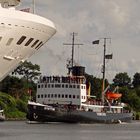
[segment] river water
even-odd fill
[[[0,123],[0,140],[140,140],[140,122],[134,122],[126,124],[122,123],[123,124],[75,124],[55,123],[35,124],[28,124],[24,121],[6,121]]]

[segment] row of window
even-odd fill
[[[40,96],[40,94],[36,97],[41,98],[70,98],[71,100],[71,98],[75,99],[79,99],[81,97],[78,95],[74,95],[68,94],[70,95],[66,94],[41,94]],[[86,99],[86,96],[81,96],[82,99]]]
[[[27,46],[31,45],[32,49],[34,46],[36,50],[37,49],[38,50],[43,44],[43,42],[38,40],[37,38],[37,40],[33,38],[29,38],[25,43],[25,46]],[[15,44],[20,45],[25,41],[27,37],[26,36],[22,36],[17,42],[17,43]],[[9,38],[6,44],[6,46],[10,46],[14,39],[15,38]],[[2,39],[2,37],[0,37],[0,42]]]
[[[81,85],[69,84],[40,84],[42,85],[38,84],[38,88],[78,88],[79,90],[80,86]],[[81,89],[85,89],[86,87],[85,86],[81,86]]]
[[[46,33],[46,31],[35,28],[27,26],[19,25],[14,25],[10,24],[0,23],[0,24],[4,26],[5,25],[18,27],[28,28],[29,29],[35,30]]]
[[[25,46],[27,46],[31,45],[31,48],[36,47],[34,48],[38,50],[43,44],[43,42],[38,40],[37,38],[37,40],[33,38],[28,39],[25,43]],[[17,45],[21,45],[26,39],[28,37],[25,36],[23,36],[18,40]]]

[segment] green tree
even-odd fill
[[[3,92],[7,93],[12,96],[16,98],[17,99],[21,98],[25,95],[25,91],[24,82],[23,80],[18,78],[19,77],[7,76],[0,84],[0,90]]]
[[[18,75],[23,77],[26,78],[26,79],[31,81],[37,79],[40,74],[41,74],[40,71],[40,66],[36,64],[34,65],[30,62],[25,61],[24,63],[23,63],[15,69],[12,73],[14,75]]]
[[[87,82],[90,82],[91,86],[91,95],[96,96],[97,99],[101,99],[102,87],[102,79],[94,77],[92,76],[94,75],[89,75],[87,74],[85,75],[86,77]],[[109,84],[107,78],[105,81],[105,87],[109,86],[107,85]]]
[[[121,87],[125,86],[129,87],[131,83],[131,79],[125,71],[124,73],[120,73],[116,74],[115,78],[113,80],[115,86],[117,86]]]
[[[135,73],[133,77],[133,79],[132,84],[134,88],[136,88],[140,87],[140,73]]]

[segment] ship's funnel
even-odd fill
[[[75,76],[84,76],[85,74],[85,67],[81,66],[76,66],[72,67],[72,75]]]

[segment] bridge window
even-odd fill
[[[41,47],[43,42],[41,41],[35,48],[35,49],[39,49],[40,47],[40,45]]]
[[[18,40],[17,45],[20,45],[26,38],[26,36],[23,36]]]
[[[31,38],[26,42],[25,46],[27,46],[35,39]]]
[[[36,40],[31,47],[33,48],[39,41],[40,40]]]

